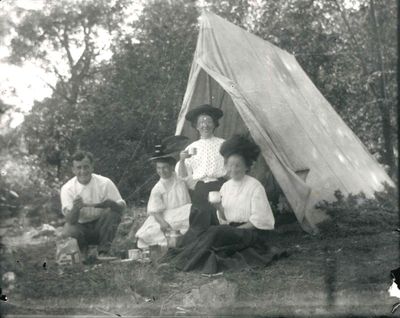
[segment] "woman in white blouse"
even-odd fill
[[[223,185],[220,191],[222,198],[221,203],[215,204],[221,225],[210,225],[206,228],[203,222],[201,231],[190,230],[197,225],[192,221],[187,235],[191,238],[185,238],[179,248],[172,251],[167,255],[166,260],[171,259],[179,269],[184,271],[199,270],[205,273],[214,273],[231,269],[237,269],[249,266],[266,265],[283,253],[273,253],[267,245],[268,241],[268,232],[274,229],[275,221],[264,188],[260,182],[247,174],[260,152],[259,147],[251,141],[244,137],[236,135],[224,142],[220,150],[225,159],[226,167],[230,180]]]
[[[149,216],[135,235],[137,239],[137,246],[142,249],[154,245],[167,246],[166,232],[172,231],[179,231],[182,235],[189,229],[189,216],[191,208],[191,201],[186,183],[177,176],[174,171],[174,167],[176,163],[174,148],[179,146],[179,142],[185,142],[186,137],[178,136],[174,136],[164,139],[161,145],[157,145],[155,152],[150,160],[154,162],[157,173],[160,179],[152,189],[150,195],[147,207],[147,212]]]
[[[185,150],[180,153],[180,159],[177,165],[176,170],[178,175],[186,180],[191,190],[192,203],[196,206],[213,210],[212,217],[212,224],[218,224],[215,208],[210,205],[208,201],[208,193],[211,191],[219,191],[225,180],[226,171],[224,165],[224,159],[219,151],[224,139],[215,136],[214,133],[219,124],[218,120],[223,116],[223,112],[219,109],[207,104],[195,108],[189,111],[185,117],[199,133],[199,139],[187,146]]]
[[[275,220],[263,185],[256,178],[247,175],[253,162],[257,157],[259,153],[259,148],[243,137],[238,136],[234,136],[222,146],[221,152],[226,159],[226,165],[230,178],[221,188],[220,192],[222,199],[220,203],[214,204],[218,210],[218,216],[221,224],[240,224],[236,227],[246,229],[253,229],[270,230],[274,229]]]

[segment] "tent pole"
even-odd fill
[[[209,96],[208,97],[209,104],[214,106],[212,100],[212,94],[211,79],[209,74],[207,74],[207,78],[208,92]]]

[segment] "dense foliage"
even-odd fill
[[[346,236],[378,233],[397,229],[399,224],[398,221],[398,191],[386,184],[384,191],[375,193],[375,198],[366,198],[365,194],[361,193],[356,195],[352,194],[345,198],[339,190],[335,192],[336,201],[332,202],[322,201],[316,207],[326,213],[331,218],[320,225],[323,234],[327,236]]]
[[[22,126],[14,134],[18,136],[13,155],[19,151],[27,158],[35,158],[31,162],[41,175],[27,173],[33,178],[43,178],[43,186],[33,182],[30,189],[21,190],[24,194],[49,195],[49,188],[57,188],[71,176],[68,160],[76,149],[83,148],[93,152],[96,157],[96,171],[113,179],[128,200],[137,202],[144,198],[154,181],[154,170],[147,160],[154,144],[164,137],[173,133],[186,85],[197,37],[197,21],[200,11],[197,1],[181,0],[162,0],[142,1],[143,10],[137,19],[125,24],[121,23],[130,1],[77,1],[78,6],[68,1],[48,2],[45,10],[26,13],[16,27],[18,34],[13,41],[10,60],[16,63],[33,58],[58,77],[57,85],[53,86],[53,96],[35,104]],[[395,157],[397,153],[396,126],[396,4],[394,0],[326,1],[306,0],[250,1],[239,0],[229,1],[208,0],[203,3],[206,8],[241,26],[263,38],[294,54],[315,84],[375,157],[393,173],[397,170]],[[96,45],[96,38],[101,30],[107,31],[111,39],[112,58],[106,60],[97,60],[99,49]],[[63,68],[52,60],[48,50],[58,52],[65,64]],[[11,190],[20,187],[12,181],[3,180]],[[4,159],[11,154],[8,147],[1,152]],[[82,48],[77,56],[71,53],[73,48]],[[354,3],[353,7],[345,7],[349,3]]]

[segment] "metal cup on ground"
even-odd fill
[[[178,238],[181,236],[180,232],[178,231],[173,231],[175,230],[168,232],[167,231],[166,236],[169,248],[173,248],[176,247]]]

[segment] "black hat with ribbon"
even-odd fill
[[[393,280],[394,280],[400,290],[400,267],[391,271],[391,276]]]
[[[181,151],[186,148],[190,141],[188,137],[182,136],[170,136],[162,140],[160,144],[155,145],[154,149],[154,153],[152,154],[151,161],[155,161],[164,159],[169,158],[176,160],[176,158]]]

